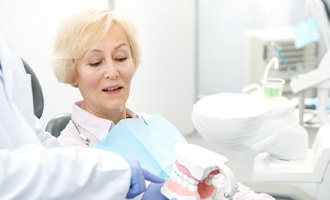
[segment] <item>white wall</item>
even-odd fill
[[[194,129],[192,124],[191,117],[192,107],[196,100],[195,59],[195,1],[189,0],[145,0],[141,1],[133,0],[118,0],[114,1],[115,10],[126,15],[136,25],[142,45],[142,62],[132,83],[132,89],[128,105],[136,110],[151,113],[159,112],[170,121],[184,134],[193,133]]]
[[[195,29],[195,1],[178,1],[173,0],[165,1],[160,0],[156,1],[150,0],[137,1],[133,0],[124,1],[100,0],[31,0],[27,1],[17,0],[0,0],[0,30],[18,54],[26,60],[34,70],[42,86],[45,102],[45,108],[41,120],[44,127],[55,114],[63,112],[71,112],[71,107],[74,102],[81,99],[79,91],[69,85],[61,84],[57,82],[50,65],[50,57],[55,33],[59,24],[65,16],[79,8],[88,7],[105,7],[116,4],[117,9],[128,15],[136,25],[141,37],[143,52],[142,63],[136,74],[133,84],[131,96],[128,103],[133,110],[150,113],[159,112],[176,126],[183,134],[192,133],[194,129],[190,117],[192,106],[195,101]]]
[[[243,85],[244,32],[249,29],[275,28],[286,25],[291,25],[303,19],[304,13],[304,6],[305,0],[211,0],[198,1],[198,52],[199,56],[198,69],[198,93],[201,95],[223,92],[241,92]]]

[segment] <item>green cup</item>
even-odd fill
[[[262,86],[265,98],[270,99],[279,99],[282,95],[285,82],[285,80],[277,78],[269,78],[265,80],[260,81],[262,82]]]

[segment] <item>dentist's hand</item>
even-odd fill
[[[164,183],[150,183],[150,184],[144,194],[141,200],[167,200],[167,199],[163,194],[162,196],[161,189]]]
[[[145,181],[147,180],[151,182],[158,183],[162,183],[165,181],[162,178],[157,176],[142,168],[141,168],[140,164],[138,160],[130,159],[125,158],[128,163],[131,169],[131,174],[130,187],[128,193],[126,197],[127,199],[131,199],[137,196],[142,193],[146,190],[146,186]]]
[[[145,192],[141,200],[168,200],[161,192],[161,188],[163,187],[164,183],[164,182],[162,183],[151,183]],[[174,198],[170,200],[177,200]]]
[[[145,180],[146,180],[153,183],[162,183],[162,185],[165,181],[165,179],[163,179],[163,178],[156,175],[150,172],[149,171],[142,168],[142,172],[144,176]]]

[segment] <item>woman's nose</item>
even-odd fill
[[[119,75],[118,69],[116,67],[114,62],[107,62],[106,65],[106,69],[104,75],[105,73],[105,78],[110,79],[116,79]]]

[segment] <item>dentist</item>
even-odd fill
[[[56,139],[42,129],[40,123],[33,113],[32,93],[30,76],[25,71],[21,60],[10,48],[0,33],[0,139],[0,199],[114,199],[119,200],[128,198],[131,199],[142,193],[146,190],[145,180],[157,183],[165,181],[141,168],[139,162],[135,160],[128,160],[114,153],[92,149],[78,147],[64,148],[60,148]]]

